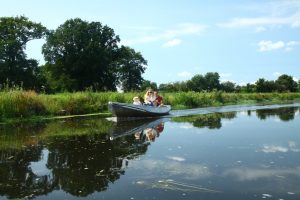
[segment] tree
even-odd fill
[[[269,81],[262,78],[261,78],[255,83],[256,85],[256,91],[259,92],[272,92],[276,90],[276,85],[274,81]]]
[[[120,40],[118,36],[115,35],[114,30],[107,26],[103,26],[100,22],[93,22],[89,23],[78,18],[68,20],[54,31],[51,32],[47,38],[47,41],[43,48],[42,52],[44,55],[46,62],[47,79],[52,88],[56,90],[63,90],[74,91],[83,90],[87,88],[104,91],[110,90],[115,91],[118,80],[117,64],[118,52],[118,48],[117,44]]]
[[[1,17],[0,20],[0,85],[8,81],[16,84],[21,85],[25,88],[33,88],[36,84],[36,76],[38,69],[38,62],[33,59],[27,59],[26,52],[25,54],[26,44],[31,40],[43,38],[47,33],[47,29],[39,23],[35,23],[29,20],[23,16],[18,17]]]
[[[293,92],[297,91],[297,82],[293,80],[293,77],[285,74],[284,74],[280,76],[279,76],[277,80],[274,82],[278,85],[277,86],[278,91],[282,91],[280,92],[286,91]]]
[[[218,73],[216,72],[208,72],[207,74],[206,72],[205,78],[204,76],[206,83],[206,88],[208,91],[212,91],[214,89],[219,90],[220,88],[220,83],[219,79],[220,77]]]
[[[223,91],[228,92],[234,92],[235,90],[235,86],[236,88],[235,83],[228,81],[225,82],[221,83],[221,86],[220,86]]]
[[[147,62],[139,52],[135,52],[133,48],[122,46],[119,51],[118,68],[119,66],[119,80],[121,83],[121,87],[125,92],[129,91],[140,90],[143,82],[142,73],[144,73],[145,69],[146,69],[145,65],[147,65]]]
[[[206,79],[202,76],[204,75],[196,74],[198,75],[193,76],[191,80],[187,81],[187,88],[192,91],[198,92],[202,92],[201,91],[206,89],[207,87]]]
[[[157,88],[157,83],[149,81],[150,80],[144,80],[142,81],[141,90],[144,91],[150,88],[154,90],[157,90],[158,86]]]

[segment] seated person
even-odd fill
[[[152,89],[151,89],[147,90],[147,91],[144,97],[144,102],[146,105],[150,105],[153,106],[154,104],[154,102],[156,98],[153,94],[153,93]]]
[[[156,90],[154,93],[155,98],[156,96],[155,102],[156,106],[163,106],[163,99],[160,95],[159,96],[157,91]]]
[[[136,105],[142,105],[142,103],[140,101],[139,97],[135,96],[133,99],[133,104]]]

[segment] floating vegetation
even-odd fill
[[[145,185],[149,188],[153,189],[153,188],[166,190],[170,190],[184,192],[202,192],[215,193],[219,193],[220,191],[203,187],[197,185],[180,182],[170,179],[162,179],[155,182],[153,182],[149,184],[147,182],[143,181],[138,181],[135,183],[141,185]]]

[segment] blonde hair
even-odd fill
[[[135,96],[134,98],[133,96],[133,102],[135,100],[139,100],[139,97]]]

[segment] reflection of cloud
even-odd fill
[[[264,178],[280,177],[291,176],[296,176],[300,177],[300,167],[295,167],[297,168],[285,169],[263,169],[243,168],[235,168],[227,170],[224,171],[223,176],[228,177],[232,177],[240,181],[250,181],[259,179]]]
[[[180,125],[179,128],[184,129],[192,129],[195,127],[191,124],[182,124],[184,125]]]
[[[185,161],[185,158],[174,156],[167,156],[168,159],[181,162]]]
[[[283,146],[269,145],[264,145],[262,151],[266,153],[271,153],[282,152],[286,153],[284,152],[288,152],[288,148],[282,147]]]
[[[300,152],[300,150],[297,146],[296,142],[293,141],[289,141],[287,147],[276,145],[264,145],[261,151],[265,153],[278,153],[276,152],[286,153],[290,151],[295,152]]]
[[[138,161],[133,161],[130,163],[132,168],[136,169],[137,170],[144,170],[146,174],[147,172],[151,174],[155,172],[164,172],[165,174],[172,175],[178,175],[183,176],[187,179],[196,179],[203,178],[207,177],[211,175],[211,173],[207,167],[203,165],[197,164],[191,164],[172,161],[152,160],[140,160]]]

